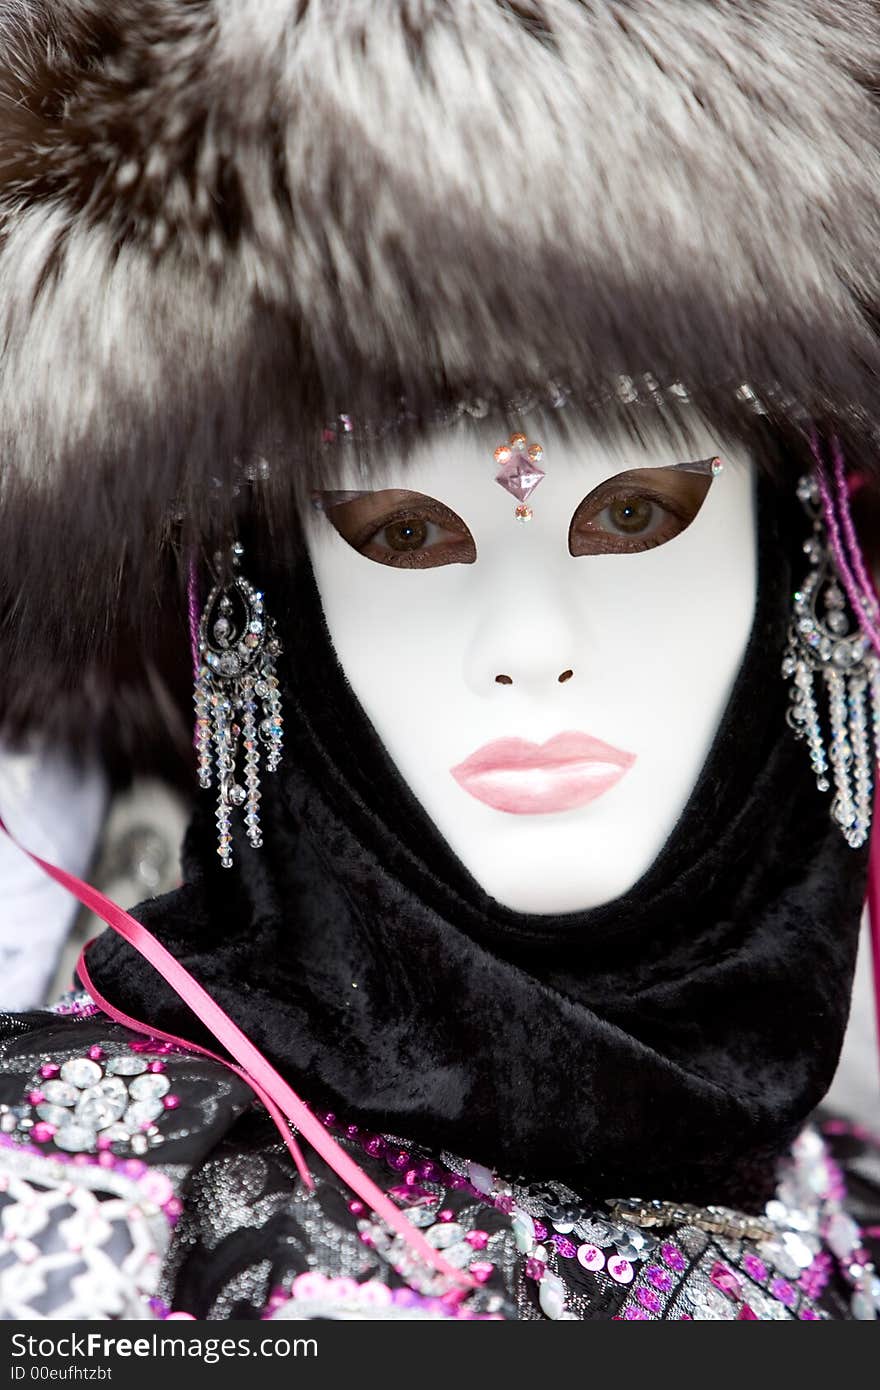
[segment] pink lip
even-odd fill
[[[489,742],[449,771],[459,785],[474,798],[497,810],[519,815],[552,813],[579,808],[600,797],[616,785],[636,761],[636,756],[579,732],[563,732],[542,745],[515,738],[506,738]]]

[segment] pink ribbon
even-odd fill
[[[85,960],[92,941],[82,951],[77,970],[92,999],[111,1019],[142,1035],[163,1040],[215,1060],[242,1078],[253,1090],[275,1122],[304,1182],[311,1191],[315,1185],[287,1123],[292,1124],[344,1183],[408,1244],[412,1252],[452,1283],[448,1297],[461,1297],[479,1285],[471,1275],[452,1266],[334,1140],[309,1108],[209,994],[142,924],[93,887],[30,852],[15,839],[0,817],[0,827],[34,863],[121,936],[153,966],[236,1062],[234,1063],[188,1041],[160,1031],[126,1015],[102,998],[92,983]]]

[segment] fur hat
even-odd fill
[[[241,473],[256,456],[269,462],[263,501],[271,518],[328,471],[321,429],[341,411],[380,421],[402,410],[414,430],[442,403],[476,395],[496,401],[563,381],[577,410],[614,398],[621,375],[680,390],[726,428],[746,428],[755,399],[794,439],[807,419],[834,427],[861,468],[870,469],[880,408],[878,71],[880,7],[872,0],[391,0],[0,0],[0,711],[10,727],[61,679],[69,693],[95,691],[124,648],[132,671],[158,660],[157,632],[179,643],[179,558],[193,542],[220,532],[242,501]]]

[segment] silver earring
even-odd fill
[[[199,786],[209,790],[216,776],[218,851],[223,868],[232,867],[232,811],[242,807],[248,843],[258,849],[262,843],[259,811],[261,758],[268,772],[275,771],[281,761],[283,724],[275,658],[282,652],[271,618],[266,614],[263,597],[236,571],[244,549],[238,542],[231,549],[232,576],[214,585],[202,611],[198,632],[199,667],[195,685],[196,738]],[[240,761],[243,769],[243,781],[238,781]]]
[[[782,670],[783,677],[791,681],[788,720],[796,735],[806,741],[819,791],[834,792],[831,813],[851,847],[858,848],[865,844],[871,827],[873,770],[880,744],[880,664],[868,638],[862,632],[842,588],[827,535],[818,483],[814,476],[804,476],[798,482],[797,495],[812,521],[812,535],[804,544],[810,571],[794,595],[794,608]],[[820,702],[827,707],[830,742],[823,733]],[[819,676],[825,691],[816,690]]]

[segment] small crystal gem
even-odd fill
[[[54,1142],[57,1147],[68,1152],[83,1152],[94,1148],[96,1143],[95,1129],[76,1123],[68,1123],[57,1131],[54,1137]]]
[[[99,1092],[97,1087],[92,1092],[87,1094],[77,1105],[74,1113],[76,1121],[97,1130],[102,1130],[119,1118],[125,1106],[115,1104]]]
[[[70,1084],[80,1089],[85,1089],[96,1084],[103,1077],[102,1069],[97,1063],[87,1058],[77,1058],[67,1061],[62,1065],[60,1074],[62,1081]]]
[[[141,1125],[149,1123],[157,1119],[163,1112],[164,1107],[160,1099],[142,1099],[129,1105],[123,1117],[123,1121],[130,1129],[135,1130],[139,1129]]]
[[[79,1092],[77,1088],[64,1081],[47,1081],[42,1088],[46,1101],[59,1106],[74,1106],[79,1098]]]
[[[840,668],[848,668],[856,664],[857,658],[853,649],[847,643],[841,642],[834,647],[832,658],[834,665]]]
[[[439,1222],[425,1232],[425,1238],[432,1247],[438,1250],[444,1250],[456,1243],[464,1237],[464,1228],[456,1222]]]
[[[119,1123],[114,1123],[103,1130],[101,1134],[101,1138],[110,1143],[122,1142],[127,1143],[130,1138],[130,1132],[126,1125]]]
[[[43,1103],[36,1107],[36,1113],[40,1119],[58,1128],[61,1124],[66,1124],[70,1118],[70,1111],[62,1106]]]
[[[496,477],[496,482],[522,503],[527,500],[546,475],[544,470],[530,460],[526,453],[518,452],[513,454],[507,463],[503,465]]]
[[[170,1089],[170,1083],[166,1075],[149,1073],[138,1077],[130,1083],[129,1092],[133,1100],[137,1101],[161,1099]]]

